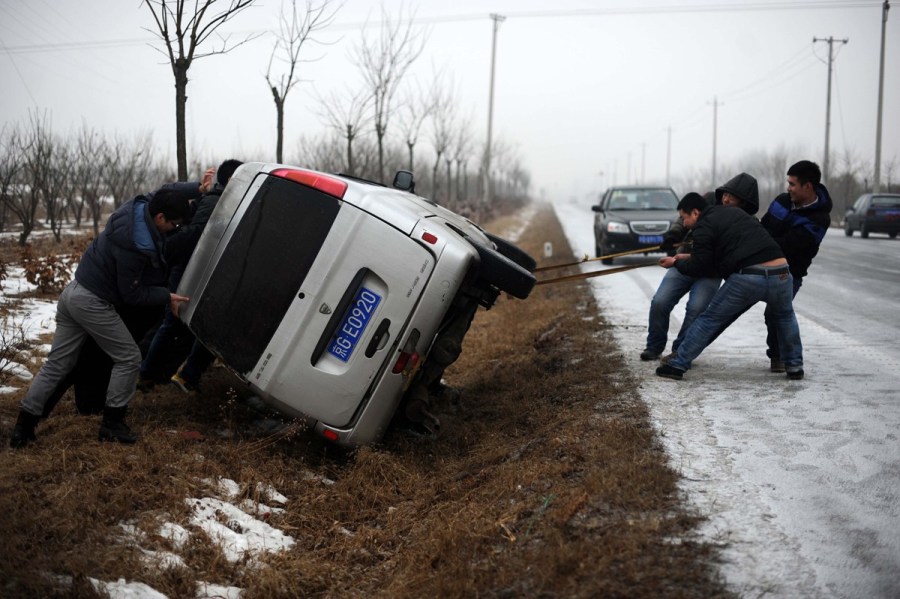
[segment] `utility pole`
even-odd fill
[[[670,169],[671,147],[671,139],[672,129],[671,125],[667,127],[667,143],[666,166],[666,186],[670,186]]]
[[[716,189],[716,164],[717,142],[717,110],[718,106],[725,104],[718,101],[715,95],[712,103],[713,107],[713,137],[712,154],[711,189]]]
[[[835,42],[847,44],[850,39],[836,40],[830,35],[828,39],[813,37],[813,43],[822,42],[828,43],[829,50],[828,55],[827,99],[826,104],[825,146],[822,173],[823,182],[828,182],[830,145],[830,124],[831,102],[832,73],[833,53],[833,46]]]
[[[646,146],[646,142],[642,142],[641,147],[642,147],[641,168],[641,177],[640,184],[645,184],[645,162]]]
[[[487,139],[485,151],[484,168],[484,201],[485,205],[489,205],[491,200],[491,179],[490,170],[491,166],[493,114],[494,94],[495,66],[497,35],[499,25],[507,17],[494,13],[489,15],[493,22],[493,26],[489,99]]]
[[[874,193],[880,193],[880,178],[881,156],[882,134],[882,121],[884,81],[885,46],[886,30],[886,25],[888,18],[889,4],[889,0],[883,0],[881,39],[879,77],[879,87],[877,109],[876,142],[875,157],[875,163],[873,187]]]

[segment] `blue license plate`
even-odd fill
[[[639,243],[646,244],[660,244],[663,240],[663,236],[649,236],[643,235],[645,236],[639,236],[638,239]]]
[[[345,362],[348,361],[374,314],[377,307],[381,300],[381,296],[367,288],[361,287],[357,292],[350,306],[327,351],[332,355]]]

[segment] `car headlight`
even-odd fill
[[[624,223],[613,222],[609,222],[606,228],[608,233],[629,233],[629,226]]]

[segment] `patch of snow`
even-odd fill
[[[237,507],[219,499],[207,497],[202,499],[191,498],[184,500],[194,510],[190,523],[200,528],[219,546],[228,560],[234,562],[247,555],[255,556],[265,552],[277,551],[289,549],[294,543],[293,538],[277,529],[252,517]]]
[[[196,589],[196,599],[240,599],[244,591],[237,587],[217,585],[212,583],[198,582]]]
[[[157,591],[145,583],[137,582],[128,582],[124,579],[120,579],[115,582],[105,582],[92,578],[88,578],[92,585],[97,592],[104,592],[109,595],[110,599],[168,599],[167,596]]]

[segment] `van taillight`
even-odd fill
[[[282,168],[271,171],[270,175],[290,180],[311,187],[334,197],[341,199],[345,193],[348,186],[346,182],[323,175],[315,172],[298,169],[292,169]]]
[[[324,429],[322,432],[323,437],[324,437],[328,440],[333,442],[338,440],[339,436],[336,432],[329,429]]]
[[[413,329],[402,349],[392,370],[392,374],[399,374],[403,372],[404,376],[408,375],[416,369],[420,356],[416,350],[416,346],[419,340],[421,334],[417,329]]]

